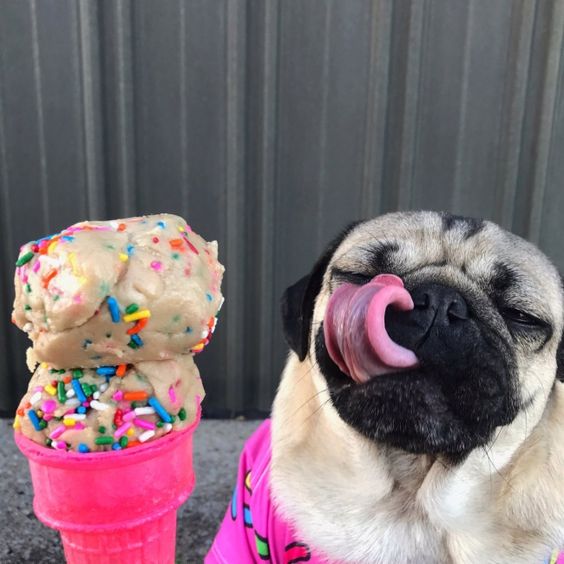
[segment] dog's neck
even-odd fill
[[[544,432],[546,417],[557,417],[563,410],[549,407],[538,425],[531,424],[532,433],[517,440],[512,434],[512,425],[501,430],[492,448],[474,450],[463,463],[454,466],[436,457],[417,455],[377,445],[359,434],[341,420],[331,403],[323,378],[309,360],[300,363],[293,353],[287,364],[273,408],[272,492],[278,509],[317,548],[333,559],[354,562],[424,561],[435,562],[498,561],[491,558],[490,549],[515,560],[515,535],[534,535],[527,509],[530,503],[550,503],[552,512],[564,511],[564,499],[555,501],[545,485],[540,491],[511,470],[518,456],[531,471],[526,476],[534,476],[564,462]],[[561,384],[553,392],[552,403],[564,404]],[[562,531],[547,534],[556,540]],[[504,538],[507,545],[505,553],[499,539]],[[547,520],[534,526],[549,526]],[[500,537],[500,527],[508,530]],[[514,492],[516,482],[519,486],[518,495]],[[558,469],[557,474],[562,479],[562,470]]]

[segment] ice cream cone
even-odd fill
[[[156,441],[123,450],[85,454],[47,449],[16,432],[15,440],[20,450],[28,459],[34,491],[34,513],[43,523],[61,532],[67,564],[128,564],[139,563],[172,564],[175,558],[176,510],[189,496],[196,482],[192,464],[192,435],[199,421],[199,412],[196,421],[186,429],[172,432]]]

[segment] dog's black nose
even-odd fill
[[[430,283],[417,286],[411,293],[415,308],[425,316],[434,318],[434,324],[449,325],[455,321],[468,319],[468,307],[464,298],[455,290],[449,287],[437,284]]]
[[[429,334],[433,327],[440,331],[441,335],[446,328],[451,336],[460,335],[463,323],[469,319],[468,305],[462,295],[452,288],[434,283],[425,283],[416,287],[410,292],[414,303],[414,309],[406,312],[401,312],[391,308],[387,308],[385,320],[388,333],[394,341],[409,349],[416,350]]]

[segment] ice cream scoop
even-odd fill
[[[37,368],[21,401],[15,417],[14,428],[38,444],[62,451],[72,451],[83,453],[130,448],[185,428],[195,420],[200,401],[205,395],[201,380],[192,355],[180,355],[174,359],[159,361],[144,361],[134,365],[105,366],[94,369],[54,369],[48,365],[43,364]]]
[[[326,310],[324,322],[324,334],[327,351],[340,370],[357,382],[362,383],[368,381],[371,377],[411,367],[417,365],[418,360],[414,352],[401,346],[390,338],[385,325],[385,315],[388,305],[403,311],[414,309],[413,301],[400,278],[391,274],[380,274],[365,285],[343,284],[331,296]]]
[[[180,354],[199,353],[210,339],[223,298],[220,287],[224,268],[217,260],[217,242],[207,242],[193,231],[182,218],[168,213],[108,221],[84,221],[53,235],[29,242],[23,246],[16,264],[13,322],[27,333],[32,341],[36,359],[57,368],[80,367],[94,368],[99,366],[170,359]]]

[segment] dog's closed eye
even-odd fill
[[[358,285],[362,285],[367,283],[375,276],[368,274],[344,270],[337,268],[333,268],[331,272],[332,275],[332,279],[342,283],[346,282]]]
[[[541,328],[545,329],[550,327],[550,324],[545,321],[540,319],[533,315],[513,307],[503,307],[499,309],[501,314],[507,322],[524,328]]]

